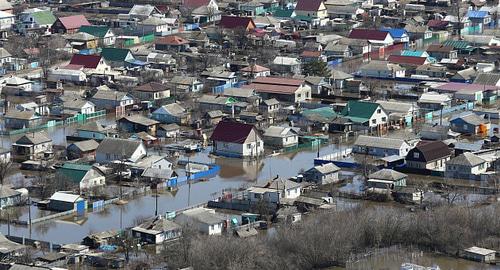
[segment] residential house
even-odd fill
[[[16,16],[14,14],[2,11],[0,11],[0,38],[7,38],[11,30],[13,25],[14,25]]]
[[[253,158],[262,155],[264,152],[264,143],[261,136],[253,125],[236,122],[226,121],[220,121],[209,139],[213,142],[213,152],[218,155],[225,156],[243,158]]]
[[[181,9],[185,9],[187,14],[191,14],[194,23],[207,23],[221,20],[221,13],[219,10],[219,6],[215,0],[184,0]]]
[[[219,96],[207,95],[203,95],[197,99],[197,103],[198,103],[201,110],[204,111],[220,110],[225,113],[231,114],[233,116],[247,110],[251,109],[252,106],[248,103],[244,101],[239,101],[232,97],[228,97],[217,95]]]
[[[172,171],[173,167],[172,163],[168,160],[166,156],[158,155],[148,155],[141,158],[136,161],[129,161],[124,163],[130,167],[131,172],[132,176],[140,176],[144,178],[148,178],[150,180],[162,180],[160,179],[151,179],[154,178],[160,178],[153,175],[156,173],[161,173],[158,175],[162,175],[163,180],[167,180],[170,179],[176,175],[176,173]],[[146,169],[158,169],[159,171],[152,170],[145,174]],[[162,170],[168,170],[168,172]],[[168,176],[164,178],[163,176]]]
[[[281,56],[276,56],[272,64],[272,70],[277,73],[286,74],[291,74],[296,75],[301,74],[302,71],[301,66],[301,62],[298,58]]]
[[[410,70],[414,70],[418,67],[422,65],[428,64],[429,62],[427,57],[406,56],[402,55],[390,55],[387,60],[391,63],[399,65],[404,68],[408,71]]]
[[[161,216],[158,216],[150,220],[148,220],[137,226],[132,228],[132,233],[134,237],[139,238],[141,242],[152,244],[161,244],[166,241],[170,241],[179,238],[182,234],[182,230],[181,226],[172,221]]]
[[[174,35],[168,35],[170,36],[161,37],[155,40],[155,49],[158,50],[166,51],[170,50],[180,52],[187,51],[185,50],[189,48],[189,41],[181,37]]]
[[[338,59],[340,59],[349,58],[353,56],[353,52],[349,45],[341,44],[336,43],[338,42],[332,42],[328,43],[324,50],[324,54],[326,55],[328,61],[332,61]]]
[[[320,21],[328,17],[327,9],[322,0],[298,0],[294,10],[296,15],[296,19],[304,20],[310,22],[314,25],[324,25]]]
[[[116,40],[116,36],[113,31],[109,26],[95,25],[84,25],[79,28],[79,32],[85,33],[89,34],[98,38],[98,45],[102,47],[112,46],[114,45]]]
[[[474,84],[480,85],[495,86],[500,87],[500,73],[486,72],[479,72],[474,80]],[[497,90],[498,92],[498,87]]]
[[[119,237],[121,233],[115,230],[107,230],[109,231],[104,231],[91,234],[87,236],[82,240],[82,244],[87,246],[93,249],[97,249],[101,247],[113,244]]]
[[[256,26],[251,17],[226,16],[222,16],[220,22],[220,27],[224,28],[225,29],[233,29],[231,30],[239,29],[243,29],[247,31],[248,32],[253,30],[257,27]]]
[[[303,79],[298,79],[275,77],[259,77],[252,81],[252,83],[248,85],[244,85],[243,88],[253,89],[262,96],[263,99],[277,98],[275,99],[286,102],[291,102],[295,103],[307,100],[311,98],[311,87],[307,85]]]
[[[178,103],[173,103],[164,105],[156,110],[152,113],[152,118],[162,123],[170,124],[175,123],[179,125],[188,125],[191,120],[191,116],[189,112]]]
[[[368,190],[373,192],[384,193],[388,190],[392,190],[399,187],[405,187],[406,185],[407,175],[390,169],[383,169],[369,175],[367,183]]]
[[[337,183],[339,180],[339,176],[340,168],[335,165],[336,164],[330,163],[320,165],[316,166],[308,170],[303,173],[304,179],[309,182],[313,182],[319,185],[323,185],[333,183]]]
[[[154,104],[158,105],[160,104],[170,97],[171,93],[169,88],[165,85],[161,83],[153,82],[143,84],[134,88],[131,93],[135,97],[143,101],[148,101]]]
[[[487,27],[491,22],[492,24],[492,17],[489,13],[488,11],[480,10],[468,10],[467,12],[467,16],[473,25],[482,25],[482,27]]]
[[[0,209],[3,209],[7,207],[19,205],[22,201],[22,193],[9,187],[4,185],[0,185]]]
[[[292,147],[298,145],[298,133],[295,129],[290,127],[270,126],[264,131],[263,138],[265,144],[273,147],[284,148]]]
[[[192,226],[202,233],[210,235],[221,235],[224,228],[224,221],[226,220],[212,209],[205,208],[199,207],[201,208],[194,208],[186,210],[177,215],[174,220],[176,223],[183,224],[188,224]]]
[[[147,4],[147,5],[134,4],[132,8],[129,11],[127,15],[128,15],[128,19],[133,22],[137,21],[141,21],[154,16],[157,17],[162,17],[165,15],[162,15],[161,11],[155,6]]]
[[[131,107],[135,103],[134,99],[128,93],[110,90],[98,90],[92,97],[90,100],[96,105],[96,109],[101,110],[116,110],[118,106],[122,108]]]
[[[428,93],[423,93],[420,97],[417,103],[419,107],[423,110],[428,111],[432,111],[439,110],[443,108],[446,108],[451,106],[451,99],[449,95],[445,94],[439,94],[435,92],[426,92]]]
[[[360,67],[358,74],[363,77],[382,78],[398,78],[405,77],[405,69],[397,64],[393,64],[387,61],[373,60],[368,63]]]
[[[75,136],[79,138],[85,139],[89,139],[102,140],[107,137],[112,137],[116,136],[116,133],[112,127],[113,126],[107,126],[103,125],[98,122],[90,122],[86,124],[78,127],[77,126]]]
[[[95,188],[105,186],[105,177],[104,173],[95,167],[90,165],[71,163],[66,163],[56,171],[56,177],[75,184],[79,185],[80,192],[87,191]]]
[[[312,62],[325,62],[327,61],[327,57],[324,55],[323,55],[322,51],[315,51],[305,50],[300,55],[302,62],[306,64]]]
[[[12,58],[12,56],[4,47],[0,48],[0,66],[4,66],[11,62]]]
[[[173,86],[174,91],[185,92],[197,92],[203,89],[204,83],[199,80],[195,77],[183,76],[174,76],[170,81],[169,83]]]
[[[327,5],[327,11],[329,18],[335,20],[335,19],[352,20],[354,21],[364,14],[365,12],[364,10],[356,6],[351,6],[345,5],[347,6],[338,6],[328,7]]]
[[[90,114],[95,113],[96,109],[95,111],[96,106],[92,102],[78,98],[70,100],[63,102],[61,108],[60,106],[58,111],[57,109],[53,110],[53,113],[58,114],[70,114],[74,115],[81,114],[86,115]]]
[[[396,156],[405,157],[408,153],[412,147],[404,140],[400,139],[359,135],[354,144],[352,150],[354,153],[385,157],[386,156]]]
[[[361,101],[348,101],[346,106],[341,113],[344,118],[347,118],[357,125],[367,127],[371,129],[378,128],[382,128],[387,124],[389,120],[387,112],[377,103]]]
[[[384,31],[389,32],[395,43],[403,43],[407,44],[410,42],[410,38],[407,32],[404,28],[382,28],[381,31]]]
[[[451,130],[463,134],[469,134],[473,135],[480,134],[486,134],[491,128],[491,122],[484,118],[484,116],[480,116],[472,112],[466,112],[455,116],[449,121],[450,123]]]
[[[356,28],[352,29],[348,37],[348,38],[356,40],[368,41],[369,44],[374,48],[382,47],[386,47],[393,44],[394,40],[390,33],[386,31],[367,29]],[[369,48],[369,52],[373,49]]]
[[[384,100],[379,100],[375,102],[377,103],[385,110],[389,117],[389,123],[392,124],[407,125],[411,125],[414,117],[418,116],[418,106],[413,103],[404,102],[393,100],[386,101]]]
[[[44,10],[36,8],[31,9],[27,9],[22,12],[18,15],[19,19],[17,29],[21,33],[25,34],[29,31],[33,29],[34,30],[43,29],[44,31],[48,30],[57,19],[54,15],[51,10]]]
[[[135,59],[130,50],[129,49],[119,48],[113,48],[109,47],[107,48],[102,48],[101,53],[101,57],[112,67],[124,67],[129,66],[134,64]]]
[[[91,140],[87,140],[75,142],[67,146],[67,155],[68,159],[73,159],[88,158],[94,160],[95,158],[95,154],[97,147],[98,149],[99,144],[98,142],[92,139]]]
[[[446,78],[448,69],[445,66],[437,64],[422,64],[416,68],[416,75],[425,76],[427,76],[433,78]]]
[[[450,178],[469,179],[474,180],[478,180],[477,177],[486,172],[490,165],[487,161],[480,157],[470,152],[466,152],[453,158],[446,162],[445,177]]]
[[[73,210],[81,211],[87,209],[87,205],[86,200],[79,195],[69,193],[61,191],[57,191],[49,198],[49,202],[47,208],[53,211],[63,212]],[[88,250],[88,247],[85,248]]]
[[[242,3],[239,5],[239,9],[245,14],[249,16],[257,16],[261,15],[265,13],[264,4],[257,1],[249,1],[251,2]]]
[[[245,191],[245,195],[251,203],[255,204],[259,203],[263,201],[269,203],[275,204],[279,204],[281,200],[292,199],[296,199],[301,195],[302,191],[302,185],[299,183],[291,181],[287,179],[279,179],[279,178],[266,183],[254,186],[249,188]]]
[[[7,163],[11,161],[11,150],[9,149],[1,148],[0,146],[0,162],[2,162]]]
[[[58,67],[49,69],[47,81],[50,82],[56,82],[67,83],[71,83],[77,85],[84,85],[87,81],[87,76],[84,71],[84,66],[70,66],[68,67]]]
[[[36,132],[32,133],[27,133],[17,140],[12,145],[12,152],[14,159],[18,161],[33,160],[39,160],[49,156],[52,151],[52,139],[48,138],[44,132]]]
[[[414,41],[415,40],[427,40],[433,37],[433,33],[429,28],[427,25],[411,24],[407,24],[404,29],[408,34],[410,38],[410,40]]]
[[[270,69],[266,67],[258,65],[250,65],[239,70],[240,73],[244,76],[248,78],[266,77],[271,75]]]
[[[441,141],[420,141],[414,148],[409,151],[405,159],[408,168],[414,169],[427,170],[434,170],[443,171],[445,167],[446,162],[450,159],[451,155],[451,151],[446,144]]]
[[[157,128],[160,122],[146,117],[141,115],[133,115],[131,116],[127,116],[120,118],[117,122],[119,129],[126,132],[131,133],[141,132],[145,132],[151,135],[155,136]]]
[[[96,150],[96,163],[109,163],[115,161],[122,161],[129,160],[135,162],[148,154],[144,145],[141,141],[105,137]]]
[[[273,115],[279,112],[281,108],[280,104],[278,100],[274,98],[270,98],[272,99],[267,99],[262,101],[259,106],[259,111],[264,115]]]
[[[4,88],[10,88],[17,89],[21,91],[25,91],[28,92],[32,91],[33,82],[29,80],[27,80],[23,78],[12,75],[11,75],[2,82],[5,84]]]
[[[458,51],[453,48],[453,46],[449,46],[438,44],[428,45],[426,52],[432,57],[438,60],[447,59],[454,59],[458,58]]]
[[[146,62],[152,67],[150,68],[161,69],[167,72],[176,71],[177,69],[177,62],[175,58],[170,54],[164,53],[150,52],[146,57]]]
[[[73,49],[80,51],[94,51],[97,49],[99,40],[98,37],[96,37],[90,34],[83,32],[79,32],[65,36],[66,41],[71,45]]]
[[[28,110],[24,111],[13,110],[9,110],[4,116],[5,128],[10,129],[18,129],[31,128],[36,126],[40,124],[42,119],[35,111]]]
[[[174,123],[170,124],[160,124],[158,127],[157,133],[155,134],[159,137],[168,138],[173,138],[177,137],[180,133],[180,129],[179,125],[178,125]]]
[[[102,56],[92,55],[74,54],[71,59],[69,63],[65,68],[70,69],[74,69],[83,68],[86,74],[106,74],[106,72],[111,73],[111,66],[105,60]]]
[[[212,87],[212,92],[215,93],[223,92],[227,88],[234,87],[238,81],[238,78],[234,72],[222,70],[215,69],[213,70],[207,70],[202,72],[201,76],[204,77],[207,84]]]
[[[87,26],[91,25],[85,17],[84,15],[72,15],[74,16],[60,17],[52,24],[51,28],[51,32],[53,33],[57,33],[72,34],[78,32],[78,31],[81,26]]]
[[[145,33],[153,33],[160,36],[170,34],[172,34],[179,31],[179,23],[178,19],[174,18],[168,18],[150,17],[142,21],[138,22],[136,29]]]

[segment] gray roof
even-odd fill
[[[481,164],[486,162],[485,160],[472,153],[468,152],[466,152],[450,160],[445,164],[450,165],[457,165],[474,167]]]
[[[96,150],[98,148],[99,144],[97,141],[93,140],[84,140],[86,141],[82,141],[76,142],[67,147],[69,147],[72,145],[84,152]]]
[[[90,122],[86,124],[77,128],[77,130],[87,131],[91,131],[104,132],[110,130],[111,128],[105,126],[97,122]]]
[[[331,78],[335,80],[343,80],[353,78],[355,77],[352,75],[339,70],[334,69],[331,73]]]
[[[123,117],[117,121],[124,121],[124,120],[137,124],[145,126],[150,126],[159,124],[159,122],[155,120],[145,117],[141,115],[130,115],[132,116],[127,116]]]
[[[155,7],[151,5],[139,5],[135,4],[129,12],[128,14],[133,15],[150,16],[155,9]]]
[[[474,84],[488,85],[492,86],[496,86],[500,80],[500,74],[498,73],[479,73],[474,81]]]
[[[391,101],[379,100],[375,102],[378,103],[386,112],[390,113],[397,112],[406,113],[412,110],[412,109],[416,111],[417,109],[417,105],[415,104],[405,102],[401,101]]]
[[[173,123],[169,124],[163,124],[159,125],[159,129],[160,128],[166,131],[173,131],[178,130],[180,129],[179,125],[176,124],[176,123]]]
[[[224,220],[221,216],[216,213],[211,213],[209,209],[203,208],[195,208],[183,212],[178,215],[184,215],[191,218],[196,220],[199,222],[207,224],[218,224],[224,221]]]
[[[169,169],[165,169],[155,168],[157,167],[151,168],[151,167],[145,169],[141,176],[143,177],[161,179],[169,179],[171,178],[173,174],[173,170]]]
[[[227,88],[226,90],[225,88],[223,95],[225,96],[236,97],[240,97],[245,98],[250,97],[255,95],[255,93],[254,89],[244,88]]]
[[[280,104],[278,100],[274,98],[272,98],[270,99],[264,100],[263,103],[268,106],[274,105],[278,105]]]
[[[186,109],[182,107],[182,106],[177,103],[173,103],[169,104],[162,106],[170,115],[182,115],[186,113]]]
[[[36,113],[33,111],[25,111],[9,110],[4,116],[4,118],[18,119],[25,120],[29,120],[37,117]]]
[[[116,138],[110,138],[106,137],[99,145],[96,151],[102,153],[119,154],[123,157],[130,157],[135,151],[142,143],[141,141]]]
[[[370,136],[363,135],[359,135],[355,142],[355,145],[360,146],[369,147],[373,147],[391,149],[400,149],[404,143],[406,143],[404,140],[400,139],[386,138]]]
[[[0,198],[7,198],[17,196],[21,194],[20,192],[13,189],[9,187],[4,185],[0,185]]]
[[[4,235],[0,233],[0,253],[3,254],[8,254],[25,247],[23,245],[16,243],[7,239]],[[13,267],[9,268],[12,269],[12,268]]]
[[[330,163],[326,163],[328,164],[324,164],[313,167],[311,170],[315,170],[321,173],[322,174],[327,174],[335,172],[340,171],[340,168],[335,165],[336,164]]]
[[[218,110],[215,110],[207,112],[208,117],[213,118],[223,117],[225,115],[222,111]]]
[[[292,136],[297,135],[297,132],[290,127],[270,126],[265,131],[263,135],[266,137],[276,137],[283,138]]]
[[[449,120],[452,121],[453,121],[460,118],[461,119],[465,122],[472,125],[478,126],[478,125],[486,123],[487,121],[485,118],[474,113],[470,112],[465,114],[459,115]]]
[[[0,50],[0,58],[4,58],[13,56],[5,49],[5,48],[1,47]]]
[[[157,217],[155,218],[147,221],[133,228],[134,231],[144,232],[146,233],[153,234],[157,234],[170,231],[176,230],[180,230],[181,226],[174,222],[165,218]]]
[[[179,84],[190,85],[197,81],[198,80],[196,77],[182,76],[175,76],[169,81],[174,84]]]
[[[44,133],[46,132],[35,132],[33,133],[27,133],[16,141],[16,144],[33,144],[35,145],[47,142],[51,142],[52,140]]]
[[[452,78],[453,79],[459,79],[470,80],[477,76],[477,72],[473,67],[458,71],[457,72]]]
[[[364,65],[359,69],[362,70],[381,70],[390,71],[405,70],[400,65],[391,63],[387,61],[375,60],[373,60],[368,63]]]
[[[387,180],[396,181],[401,179],[407,177],[407,175],[393,170],[391,169],[383,169],[369,175],[368,178],[370,179]]]
[[[127,93],[123,92],[108,90],[98,90],[94,95],[92,98],[95,99],[107,100],[111,100],[115,101],[118,100],[118,101],[123,99],[126,95],[127,97]]]

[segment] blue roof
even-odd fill
[[[394,38],[401,38],[405,35],[407,35],[407,33],[405,29],[403,28],[383,28],[379,30],[386,32],[390,32],[388,33]]]
[[[481,11],[469,10],[467,14],[468,17],[471,18],[485,18],[489,15],[487,11]]]

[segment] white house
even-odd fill
[[[335,165],[336,164],[330,163],[315,166],[304,173],[304,178],[306,181],[313,182],[317,184],[322,185],[330,183],[335,183],[339,181],[339,176],[340,168]]]
[[[412,147],[404,140],[400,139],[389,138],[369,136],[363,135],[359,135],[354,144],[353,149],[353,153],[365,154],[375,156],[390,156],[395,155],[403,157],[410,151]]]
[[[393,64],[387,61],[373,60],[368,63],[364,65],[359,69],[358,74],[363,77],[384,78],[396,78],[405,77],[405,69],[397,64]]]
[[[151,244],[160,244],[166,241],[172,240],[177,238],[182,235],[182,230],[181,226],[172,221],[165,218],[161,216],[159,216],[151,220],[148,220],[137,226],[131,229],[134,236],[140,239],[144,242]]]
[[[246,190],[246,196],[251,203],[257,203],[263,201],[270,203],[279,203],[283,199],[296,199],[301,195],[302,187],[300,183],[295,182],[288,180],[276,179],[263,185],[258,185],[251,187]]]
[[[215,210],[201,207],[186,210],[179,214],[175,218],[175,222],[181,224],[188,224],[195,227],[201,232],[205,234],[212,235],[221,235],[224,227],[224,219],[215,212]]]
[[[129,140],[125,139],[113,138],[105,137],[96,150],[96,163],[109,163],[115,161],[132,161],[134,162],[147,155],[147,151],[142,141],[136,140]]]
[[[11,30],[12,26],[15,22],[15,15],[7,12],[1,11],[0,12],[0,30],[1,38],[5,38],[8,36],[8,32]]]
[[[213,152],[218,155],[231,157],[246,158],[253,158],[262,155],[264,152],[264,142],[254,126],[252,125],[237,122],[225,121],[220,121],[217,125],[210,139],[213,141]]]
[[[294,129],[290,127],[271,126],[267,129],[266,129],[263,135],[265,144],[270,146],[279,147],[287,147],[296,146],[298,143],[298,132]]]
[[[475,176],[485,173],[490,166],[489,162],[474,154],[469,152],[464,153],[451,159],[446,162],[445,171],[445,177],[452,178],[471,179],[475,179]]]

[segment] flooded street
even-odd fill
[[[191,185],[191,189],[188,185],[181,186],[175,194],[164,192],[158,197],[159,213],[181,209],[190,205],[202,203],[221,195],[224,189],[237,189],[250,186],[256,182],[265,181],[277,175],[281,177],[291,177],[296,175],[302,170],[306,170],[313,166],[313,160],[317,155],[317,149],[305,150],[299,152],[264,158],[260,160],[247,162],[237,159],[229,159],[209,156],[210,149],[206,149],[189,157],[191,161],[212,162],[222,167],[218,175],[205,182],[201,182]],[[39,224],[34,224],[31,233],[28,227],[11,225],[10,231],[11,235],[28,237],[60,244],[79,242],[90,233],[107,230],[124,228],[134,226],[134,222],[140,218],[154,216],[155,198],[149,194],[132,200],[124,206],[110,205],[102,211],[86,213],[85,216],[70,218],[66,220],[56,220]],[[335,144],[320,148],[320,155],[331,154],[334,150]],[[1,224],[0,229],[3,234],[7,234],[8,228],[7,224]],[[28,220],[27,210],[21,214],[20,220]],[[32,212],[33,217],[37,214]]]

